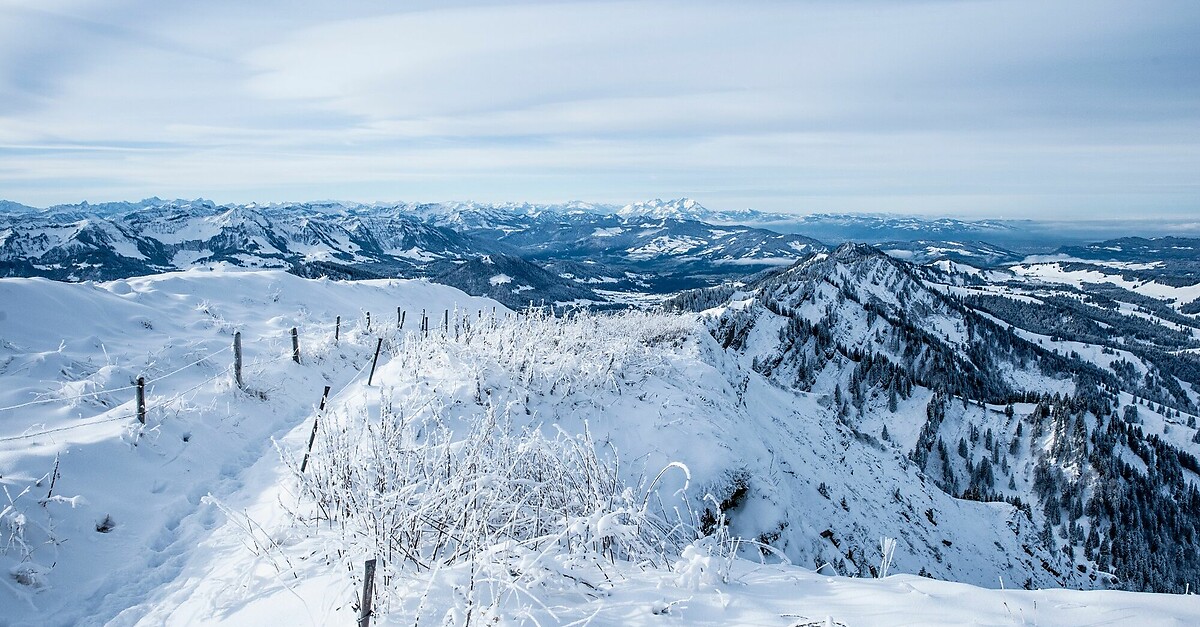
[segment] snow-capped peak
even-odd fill
[[[792,220],[796,217],[785,214],[766,213],[751,209],[713,210],[707,208],[694,199],[684,197],[671,200],[654,199],[627,205],[616,212],[618,216],[625,219],[639,218],[688,220],[720,225],[751,225]]]
[[[630,204],[618,210],[617,214],[623,218],[642,217],[647,217],[659,219],[681,219],[702,221],[713,213],[691,198],[680,198],[666,201],[656,198],[656,199]]]

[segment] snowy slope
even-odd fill
[[[952,263],[922,268],[891,258],[868,246],[846,244],[831,253],[761,276],[738,289],[722,288],[683,294],[667,303],[672,308],[704,310],[712,332],[723,346],[752,358],[752,367],[783,387],[827,396],[839,422],[857,435],[894,442],[939,490],[972,501],[1012,503],[1027,514],[1026,521],[1039,529],[1037,543],[1054,556],[1040,567],[1055,577],[1101,582],[1114,572],[1121,587],[1173,591],[1186,588],[1194,577],[1194,504],[1198,502],[1200,438],[1196,429],[1194,364],[1163,350],[1195,344],[1187,319],[1152,301],[1139,301],[1138,310],[1099,294],[1008,283],[1012,276],[997,272],[966,272]],[[1116,297],[1137,299],[1139,294],[1110,292]]]
[[[826,619],[844,624],[1007,622],[1192,624],[1200,611],[1186,600],[1152,595],[987,590],[914,577],[917,572],[991,588],[1103,585],[1039,547],[1036,527],[1013,505],[955,499],[938,489],[906,455],[919,433],[926,397],[919,390],[900,404],[890,441],[872,435],[883,423],[846,423],[826,393],[809,394],[781,387],[753,370],[753,356],[724,348],[694,315],[631,313],[613,316],[511,317],[493,302],[420,281],[342,282],[304,279],[278,272],[193,271],[97,284],[61,284],[39,279],[0,280],[0,371],[6,376],[0,409],[0,549],[0,624],[332,624],[352,621],[363,559],[377,554],[379,538],[405,535],[363,525],[365,511],[392,515],[453,485],[420,482],[421,474],[489,459],[480,443],[511,444],[519,450],[589,450],[589,460],[615,471],[611,497],[558,531],[513,542],[486,535],[471,541],[488,548],[438,567],[391,555],[381,566],[377,599],[380,623],[465,622],[470,617],[556,625],[595,616],[595,624],[643,624],[671,617],[691,624],[795,624]],[[649,512],[676,525],[642,560],[624,552]],[[732,561],[721,539],[688,539],[721,513],[745,543]],[[891,578],[878,582],[834,577],[834,572],[870,578],[881,567],[880,537],[897,539]],[[395,491],[356,482],[401,461],[427,463],[400,473]],[[243,332],[246,392],[234,389],[229,349],[234,330]],[[132,419],[132,378],[150,379],[147,426]],[[338,490],[362,505],[335,515],[312,496]],[[320,418],[313,465],[302,481],[296,470],[316,418]],[[974,406],[943,420],[947,434],[977,418]],[[498,498],[484,477],[462,492]],[[290,328],[299,328],[301,364],[291,362]],[[365,380],[378,337],[383,351],[371,385]],[[418,332],[420,310],[435,314],[429,335]],[[326,412],[315,408],[326,385],[332,387]],[[443,333],[436,318],[450,309],[451,327]],[[470,434],[489,425],[499,429],[474,442]],[[336,343],[332,321],[340,314],[343,322]]]
[[[6,383],[0,397],[0,410],[0,535],[0,624],[51,624],[102,623],[139,602],[157,586],[175,577],[188,551],[221,520],[218,512],[202,501],[207,494],[226,495],[243,488],[242,470],[272,451],[270,437],[288,432],[310,414],[325,384],[340,390],[369,362],[375,343],[365,326],[367,310],[374,312],[373,332],[393,331],[397,306],[406,309],[410,329],[417,311],[493,307],[497,303],[420,281],[378,281],[351,283],[305,280],[280,272],[188,272],[96,284],[63,284],[40,279],[0,279],[0,369]],[[231,375],[233,331],[243,332],[245,392],[236,391]],[[138,375],[147,378],[147,425],[136,423],[132,382]],[[290,328],[299,328],[301,364],[291,362]],[[333,342],[335,316],[342,315],[339,343]]]
[[[927,532],[955,540],[943,546],[946,570],[996,586],[1030,570],[1020,563],[1021,548],[998,551],[992,543],[1011,543],[1013,532],[1000,515],[1008,506],[926,500],[942,531],[912,521],[926,515],[913,508],[920,481],[909,472],[907,480],[874,473],[871,460],[829,436],[846,433],[803,414],[821,414],[820,405],[771,386],[728,359],[689,319],[639,315],[601,320],[514,320],[460,341],[434,339],[403,343],[380,373],[378,387],[352,385],[324,418],[336,426],[318,433],[321,439],[388,423],[387,415],[404,417],[406,427],[419,434],[439,423],[457,430],[486,419],[489,407],[502,407],[516,423],[579,434],[586,424],[595,441],[620,453],[628,484],[642,488],[641,478],[675,460],[690,468],[693,497],[706,492],[724,501],[729,468],[749,470],[749,496],[729,511],[736,531],[749,535],[781,517],[819,546],[784,549],[832,573],[824,558],[854,547],[854,532],[823,538],[819,532],[826,519],[846,515],[834,528],[872,527],[866,534],[895,532],[902,538],[892,573],[936,563],[909,544]],[[751,561],[734,562],[726,582],[713,573],[717,564],[681,559],[670,567],[616,561],[605,565],[555,562],[575,584],[564,586],[548,573],[518,592],[493,579],[471,592],[472,575],[503,578],[472,562],[423,571],[408,564],[392,565],[375,600],[382,620],[399,624],[445,619],[458,624],[474,612],[504,620],[559,624],[591,617],[595,624],[647,624],[668,615],[687,624],[821,624],[828,617],[840,624],[911,624],[917,615],[923,624],[1030,620],[1057,624],[1136,623],[1150,616],[1187,623],[1196,609],[1184,602],[1160,603],[1145,594],[986,591],[904,575],[880,583],[832,577],[794,566],[757,566]],[[252,471],[262,491],[247,490],[225,506],[246,515],[219,529],[184,568],[183,575],[135,612],[144,624],[251,623],[267,619],[328,624],[352,618],[362,559],[376,554],[362,537],[332,525],[300,523],[286,512],[304,510],[294,474],[266,459]],[[282,439],[284,456],[298,456],[308,431],[305,425]],[[657,491],[669,507],[683,481],[672,472]],[[814,491],[818,478],[836,498],[848,495],[854,514]],[[878,563],[878,550],[858,545],[861,561]],[[827,456],[837,449],[855,458]]]
[[[1106,273],[1103,267],[1094,267],[1074,269],[1065,269],[1062,262],[1028,263],[1011,266],[1011,271],[1020,276],[1044,282],[1069,284],[1079,288],[1087,283],[1110,283],[1142,295],[1167,301],[1177,307],[1200,298],[1200,283],[1176,286],[1163,284],[1153,280],[1130,280],[1122,276],[1119,268]]]

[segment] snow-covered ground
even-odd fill
[[[416,329],[420,310],[488,309],[496,303],[422,281],[373,281],[354,283],[306,280],[280,272],[210,272],[200,270],[100,284],[67,284],[39,279],[0,280],[0,489],[0,624],[51,624],[102,623],[141,603],[156,587],[173,579],[199,540],[220,523],[219,512],[202,502],[207,495],[227,496],[245,488],[244,470],[265,456],[275,456],[270,439],[288,432],[311,415],[325,385],[340,389],[369,365],[375,343],[365,327],[367,311],[374,313],[374,333],[394,330],[397,306],[407,311],[406,327]],[[243,332],[245,392],[237,391],[233,379],[233,332]],[[146,379],[147,425],[137,424],[133,383],[139,375]],[[292,363],[290,328],[298,328],[301,364]],[[334,343],[334,322],[342,317],[339,342]]]
[[[1061,262],[1050,263],[1028,263],[1013,265],[1008,269],[1018,276],[1053,283],[1069,284],[1079,288],[1085,283],[1109,283],[1143,295],[1173,303],[1177,307],[1200,297],[1200,284],[1181,287],[1177,287],[1152,281],[1129,281],[1120,274],[1119,268],[1111,274],[1095,270],[1065,270]]]
[[[717,346],[692,317],[650,314],[568,319],[511,316],[494,302],[421,281],[344,282],[302,279],[279,272],[208,272],[199,270],[102,284],[63,284],[34,279],[0,279],[0,551],[0,625],[131,624],[352,624],[356,615],[363,560],[408,546],[379,565],[375,624],[644,624],[851,625],[972,624],[1021,625],[1199,624],[1200,606],[1192,597],[1099,591],[1011,590],[1020,583],[991,578],[1026,556],[1019,550],[1008,505],[966,502],[923,492],[922,481],[889,445],[851,446],[819,399],[776,388]],[[749,485],[732,530],[752,539],[782,521],[776,544],[793,557],[836,555],[855,541],[852,526],[899,538],[892,573],[913,573],[925,565],[989,588],[898,574],[879,580],[832,577],[814,564],[758,563],[752,542],[734,558],[727,538],[693,540],[707,504],[730,499],[731,481]],[[946,564],[925,563],[917,550],[953,529],[971,528],[971,542],[944,545]],[[453,494],[473,499],[460,512],[465,528],[491,530],[476,538],[460,538],[435,505],[455,504]],[[560,521],[541,510],[545,492],[608,496],[556,505],[571,514]],[[147,379],[147,425],[136,422],[131,383],[140,375]],[[233,332],[243,333],[245,392],[232,381]],[[297,472],[315,420],[319,420],[312,464],[304,474]],[[933,530],[905,511],[935,511],[942,530]],[[488,467],[512,452],[539,462]],[[554,492],[580,477],[612,483]],[[874,566],[882,561],[878,544],[856,546]],[[495,505],[509,506],[505,520],[476,519]],[[557,463],[555,480],[531,481],[531,473]],[[301,361],[293,363],[290,330],[299,330]],[[330,510],[331,493],[362,506]],[[378,371],[367,381],[378,339],[383,339]],[[422,310],[432,317],[429,337],[419,332]],[[316,410],[325,385],[331,388],[326,412]],[[440,317],[448,308],[453,323],[443,335]],[[817,483],[827,484],[834,498],[817,494]],[[379,527],[387,520],[404,520],[404,528]],[[538,520],[533,532],[511,522]],[[819,532],[838,529],[832,545]]]

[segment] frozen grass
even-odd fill
[[[539,601],[549,592],[573,591],[595,597],[620,577],[616,564],[677,571],[681,585],[697,587],[726,580],[738,543],[722,524],[713,537],[700,538],[697,514],[679,494],[659,495],[664,476],[689,473],[683,464],[669,464],[654,478],[624,474],[615,448],[597,445],[586,427],[577,435],[528,423],[528,409],[520,400],[498,401],[484,372],[509,371],[530,394],[571,395],[597,388],[618,391],[631,384],[626,375],[663,368],[662,343],[678,346],[699,330],[688,317],[635,314],[560,318],[536,313],[524,318],[467,320],[457,315],[448,333],[398,335],[386,343],[393,356],[388,373],[405,373],[448,357],[478,366],[476,380],[467,384],[477,410],[467,422],[449,415],[443,397],[399,394],[385,384],[379,405],[350,403],[320,420],[317,439],[306,474],[285,454],[299,483],[302,500],[295,515],[307,525],[323,530],[326,555],[352,569],[361,555],[381,558],[377,603],[381,609],[414,603],[387,584],[418,574],[435,577],[442,569],[468,573],[452,615],[465,624],[473,615],[494,616],[499,609],[527,606],[554,614]],[[424,603],[410,609],[419,619]]]

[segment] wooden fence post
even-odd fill
[[[310,436],[305,454],[302,461],[301,471],[302,475],[305,472],[311,451],[313,445],[317,434],[318,424],[319,420],[325,409],[328,396],[330,390],[330,386],[324,386],[324,389],[318,412],[314,419],[313,427]]]
[[[376,351],[375,351],[370,374],[368,380],[368,387],[372,384],[373,377],[376,367],[382,344],[382,337],[378,338]]]
[[[449,325],[448,327],[449,317],[449,311],[447,308],[444,313],[443,335],[448,335]]]
[[[238,388],[244,391],[244,385],[242,373],[242,367],[243,361],[242,350],[241,331],[236,331],[234,338],[234,365],[235,381]]]
[[[51,476],[50,484],[46,499],[41,503],[44,508],[51,498],[52,497],[57,478],[60,476],[59,471],[60,458],[59,454],[56,454],[54,466]]]
[[[364,584],[358,620],[358,627],[370,627],[370,620],[372,613],[373,590],[376,564],[376,559],[373,558],[365,562]]]
[[[144,377],[139,377],[137,380],[136,403],[137,409],[137,416],[140,423],[144,425],[146,422],[146,414],[144,381]]]
[[[291,330],[293,353],[292,360],[299,365],[300,361],[300,356],[298,336],[298,330],[294,326]]]
[[[371,316],[370,311],[366,312],[366,327],[369,333],[371,326]]]
[[[336,316],[335,323],[335,343],[339,342],[340,336],[340,315]]]
[[[400,307],[397,307],[398,315],[398,329],[402,331],[404,324],[406,315],[406,311],[402,311]]]

